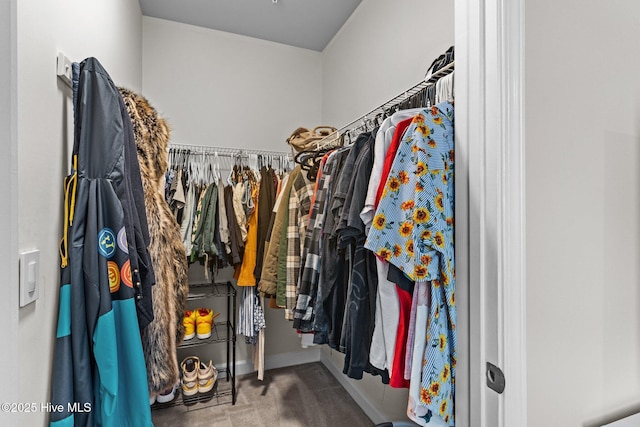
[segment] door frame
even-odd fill
[[[19,354],[18,315],[19,307],[18,246],[18,159],[17,136],[17,0],[0,0],[0,52],[6,60],[0,62],[0,93],[9,95],[0,97],[0,150],[4,153],[0,157],[0,197],[5,203],[0,214],[0,235],[3,243],[0,247],[0,271],[3,271],[4,292],[0,302],[0,321],[3,326],[0,330],[0,339],[4,349],[0,356],[0,373],[5,383],[12,385],[0,391],[0,401],[5,402],[15,402],[19,394],[19,368]]]
[[[456,190],[461,197],[456,197],[456,224],[457,270],[460,322],[459,337],[460,353],[469,355],[469,361],[460,361],[457,382],[457,411],[458,423],[475,427],[527,426],[526,348],[525,201],[524,68],[524,0],[455,0],[456,88]],[[486,387],[486,361],[503,369],[507,386],[501,395]]]

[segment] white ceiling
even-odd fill
[[[246,0],[139,0],[144,15],[213,29],[243,35],[318,51],[322,51],[360,3],[362,0],[274,0]]]

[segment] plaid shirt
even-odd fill
[[[294,328],[304,332],[313,332],[313,327],[320,269],[320,248],[323,225],[324,208],[326,200],[326,194],[331,172],[325,168],[329,153],[323,159],[318,173],[308,227],[306,233],[300,271],[299,289],[294,316]]]
[[[294,320],[294,310],[296,306],[296,300],[298,289],[298,282],[300,267],[300,261],[304,239],[309,219],[309,213],[311,206],[311,200],[315,184],[308,179],[305,173],[301,173],[295,179],[292,185],[289,201],[289,214],[287,232],[287,246],[286,269],[287,284],[286,285],[286,297],[285,318],[289,320]]]

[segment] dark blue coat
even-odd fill
[[[75,124],[72,174],[65,181],[65,212],[64,235],[61,244],[62,268],[51,402],[56,409],[63,409],[50,414],[51,426],[152,426],[145,364],[140,337],[139,312],[142,321],[149,323],[143,312],[152,313],[150,305],[137,313],[135,301],[146,302],[143,285],[150,287],[153,282],[153,273],[146,248],[148,236],[144,206],[136,203],[136,179],[142,196],[138,164],[131,161],[135,156],[135,145],[130,120],[120,94],[101,64],[93,57],[80,64],[79,80],[74,98]]]

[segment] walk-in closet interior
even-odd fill
[[[106,26],[101,45],[83,40],[60,41],[54,50],[72,62],[70,72],[56,81],[64,132],[53,175],[68,176],[51,198],[62,211],[52,213],[49,225],[62,224],[60,284],[45,291],[55,352],[40,393],[65,410],[47,415],[52,425],[69,422],[143,425],[169,406],[189,404],[189,410],[237,402],[236,377],[252,373],[262,380],[265,370],[321,361],[374,422],[407,420],[408,405],[415,422],[454,425],[454,387],[456,351],[453,238],[454,62],[453,3],[443,0],[409,5],[417,13],[431,15],[428,31],[420,26],[390,25],[390,19],[401,23],[403,13],[384,2],[347,2],[327,24],[335,27],[331,36],[307,46],[303,40],[279,42],[235,33],[184,22],[189,13],[164,16],[171,7],[127,1],[75,9],[79,23],[68,36]],[[395,275],[405,276],[405,288],[397,287],[375,263],[386,264],[392,257],[398,260]],[[109,293],[94,297],[86,287],[101,282],[102,262],[107,266]],[[288,13],[287,1],[245,6],[277,15]],[[111,214],[113,201],[100,186],[113,187],[125,213],[123,220]],[[90,402],[96,411],[76,413],[65,405],[79,400]],[[139,341],[123,330],[137,316],[142,333]],[[427,276],[448,292],[433,294]],[[145,411],[140,409],[148,385],[151,406]],[[392,224],[396,228],[393,242],[386,234]],[[117,21],[119,29],[108,33],[108,24]],[[378,291],[378,275],[388,289]],[[395,144],[394,155],[387,155],[387,146]],[[420,293],[414,281],[426,284]],[[104,308],[110,296],[114,309]]]
[[[640,38],[640,6],[632,0],[611,1],[491,0],[94,0],[0,0],[0,127],[0,198],[6,201],[0,223],[0,263],[7,285],[0,301],[0,372],[6,385],[0,391],[0,424],[23,426],[277,425],[292,426],[410,425],[480,427],[603,427],[640,411],[638,292],[639,143],[640,67],[634,42]],[[286,408],[293,401],[305,408]]]

